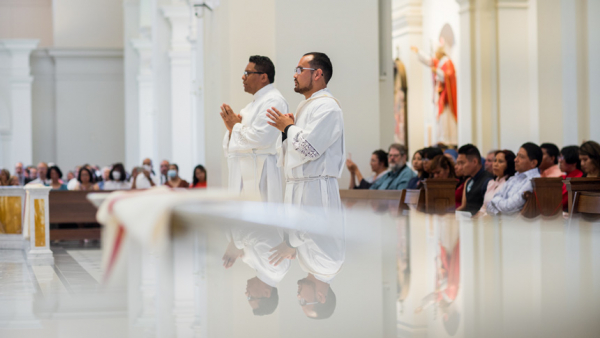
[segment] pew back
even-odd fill
[[[526,200],[526,202],[520,214],[526,218],[534,218],[540,216],[550,217],[560,214],[562,210],[562,188],[563,184],[561,178],[534,178],[532,180],[533,192],[526,192],[524,196]]]
[[[457,179],[425,179],[423,182],[425,193],[425,212],[429,213],[442,214],[452,212],[454,212],[456,207],[455,202],[455,192],[457,183]]]
[[[566,186],[568,193],[568,210],[570,215],[574,212],[573,207],[573,203],[576,196],[579,192],[600,192],[600,178],[568,178],[563,181]]]

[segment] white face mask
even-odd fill
[[[149,172],[153,171],[152,170],[152,167],[149,165],[143,165],[144,170],[145,170]]]
[[[121,173],[117,171],[114,171],[112,174],[114,180],[116,181],[120,180],[121,176]]]

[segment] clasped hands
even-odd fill
[[[266,122],[270,125],[276,128],[282,132],[284,132],[286,127],[295,123],[293,114],[282,114],[279,110],[274,107],[270,107],[272,108],[267,110],[267,117],[273,122]],[[236,123],[242,123],[242,116],[238,114],[235,114],[230,106],[224,103],[221,107],[220,117],[221,116],[223,120],[228,131],[231,132]]]
[[[229,105],[225,104],[223,104],[220,108],[222,109],[221,110],[220,114],[223,120],[228,131],[231,132],[236,123],[241,123],[242,119],[242,116],[238,114],[235,114]]]

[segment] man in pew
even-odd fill
[[[551,143],[544,143],[539,146],[542,150],[543,154],[542,160],[539,167],[541,177],[560,177],[564,175],[558,164],[558,158],[560,154],[557,146]]]
[[[523,207],[526,201],[523,195],[526,191],[533,192],[532,179],[540,177],[539,166],[543,156],[541,148],[535,144],[529,142],[522,145],[517,154],[515,161],[515,168],[517,173],[507,181],[502,190],[497,193],[486,207],[488,214],[496,215],[500,213],[505,214],[511,214],[519,212]]]
[[[40,162],[37,167],[37,178],[32,180],[27,184],[41,184],[46,185],[50,183],[50,180],[47,179],[48,164],[44,162]]]
[[[579,152],[579,146],[566,146],[561,149],[559,159],[558,157],[559,163],[560,171],[566,173],[562,177],[563,179],[570,178],[576,178],[583,177],[583,173],[580,169]],[[562,191],[563,210],[566,211],[568,210],[568,193],[567,188],[565,184],[563,184]]]
[[[407,159],[407,150],[405,146],[395,143],[390,145],[388,153],[389,169],[390,171],[384,175],[370,186],[369,189],[376,190],[399,190],[406,189],[409,181],[416,176],[416,173],[406,165]]]
[[[459,148],[457,162],[462,168],[463,174],[469,177],[465,183],[464,196],[463,200],[467,199],[456,211],[468,211],[474,214],[478,212],[482,205],[489,181],[493,179],[493,175],[486,171],[482,164],[480,151],[473,144],[466,144]]]

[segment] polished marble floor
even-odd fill
[[[98,245],[83,245],[77,242],[52,246],[56,264],[52,266],[30,266],[20,250],[0,250],[0,337],[375,337],[600,337],[600,223],[577,218],[527,221],[510,217],[463,219],[454,215],[438,216],[409,212],[400,215],[391,204],[354,201],[346,204],[346,211],[341,220],[317,213],[280,218],[262,213],[260,208],[242,206],[231,212],[231,205],[214,206],[208,211],[198,204],[177,208],[174,222],[177,229],[164,250],[144,248],[130,239],[126,243],[111,283],[103,285],[102,252]],[[271,261],[274,252],[285,255],[290,247],[296,248],[288,260],[276,267]]]

